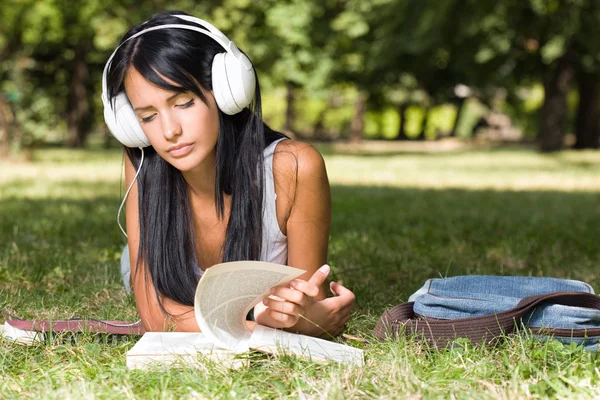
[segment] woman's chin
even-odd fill
[[[198,169],[198,167],[202,164],[202,160],[198,160],[193,157],[187,157],[179,159],[170,160],[170,164],[175,168],[181,172],[187,172]]]
[[[188,172],[194,169],[198,165],[190,162],[174,162],[170,164],[181,172]]]

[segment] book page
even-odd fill
[[[274,354],[293,354],[307,358],[313,361],[322,362],[328,362],[332,361],[344,364],[354,364],[358,366],[363,366],[364,360],[363,351],[354,347],[300,334],[296,334],[260,325],[256,325],[248,343],[249,347],[258,350]]]
[[[201,330],[219,346],[223,348],[243,352],[248,350],[248,340],[251,334],[245,323],[247,313],[269,293],[270,288],[288,283],[306,272],[303,270],[277,264],[257,261],[241,261],[219,264],[208,268],[204,273],[197,286],[195,298],[195,311],[196,319]]]

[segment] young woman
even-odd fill
[[[331,211],[329,186],[323,159],[313,147],[287,138],[262,122],[259,86],[248,58],[218,30],[206,22],[179,12],[164,12],[129,30],[107,63],[103,79],[103,98],[106,122],[112,132],[126,147],[125,168],[126,184],[131,190],[126,203],[126,228],[128,237],[130,280],[139,313],[146,330],[198,331],[193,311],[194,291],[203,271],[217,263],[240,260],[258,260],[290,265],[308,271],[287,286],[273,288],[269,297],[254,308],[256,323],[321,337],[339,334],[348,320],[354,303],[354,293],[333,281],[329,286],[333,296],[328,299],[324,283],[329,272],[326,262]]]

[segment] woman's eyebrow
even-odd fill
[[[186,93],[187,92],[178,92],[169,97],[166,101],[169,102],[179,96]],[[154,108],[154,107],[150,105],[151,106],[137,107],[133,110],[135,111],[145,111]]]

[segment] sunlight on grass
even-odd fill
[[[466,150],[440,153],[394,153],[381,156],[350,152],[346,154],[333,154],[326,158],[330,178],[332,182],[347,185],[368,185],[441,189],[450,188],[513,190],[548,190],[581,191],[600,190],[600,154],[596,152],[565,152],[555,155],[548,155],[522,150]]]
[[[332,153],[330,146],[324,145],[317,146],[324,152],[331,184],[347,185],[427,188],[434,189],[459,188],[474,190],[490,189],[499,190],[523,190],[600,191],[600,153],[589,151],[585,152],[567,151],[557,154],[546,155],[527,150],[482,150],[462,148],[439,151],[427,150],[430,145],[422,144],[419,152],[413,143],[408,145],[392,143],[383,148],[378,144],[375,149],[367,150],[372,146],[368,142],[362,152],[354,146],[341,147],[342,152]],[[33,162],[0,163],[0,196],[71,198],[92,197],[99,195],[117,196],[121,193],[119,187],[122,180],[122,152],[118,150],[104,151],[69,151],[63,149],[39,151],[32,154]]]
[[[34,153],[33,162],[0,162],[0,198],[14,196],[18,197],[39,198],[47,197],[54,198],[89,198],[101,195],[119,195],[119,185],[122,178],[122,151],[100,152],[92,152],[88,155],[86,151],[74,150],[68,152],[64,150],[47,150]]]

